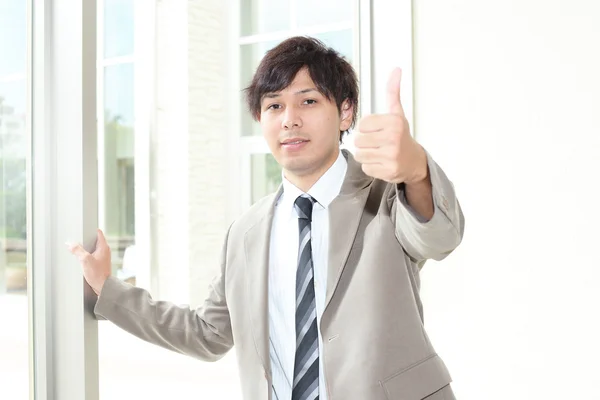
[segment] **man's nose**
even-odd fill
[[[302,125],[301,119],[298,113],[290,107],[285,110],[282,126],[283,129],[292,129],[301,127]]]

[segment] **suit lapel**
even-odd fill
[[[244,237],[244,247],[246,262],[245,270],[248,298],[248,310],[251,320],[254,341],[266,373],[271,377],[271,369],[269,351],[268,300],[268,277],[270,240],[275,204],[284,189],[281,185],[273,198],[262,203],[254,213],[257,221],[251,225]],[[327,284],[325,310],[333,296],[338,284],[357,232],[366,201],[370,191],[371,178],[364,174],[360,165],[347,150],[342,151],[348,162],[346,175],[339,194],[329,206],[329,220],[330,229]]]
[[[329,206],[329,247],[326,297],[325,306],[326,310],[334,294],[342,274],[359,226],[362,215],[370,190],[371,178],[364,174],[360,165],[348,151],[342,150],[348,162],[346,175],[340,193]]]
[[[266,373],[271,377],[271,369],[269,353],[268,301],[268,276],[270,237],[275,203],[282,190],[281,185],[272,201],[265,201],[260,209],[255,213],[259,220],[245,233],[244,246],[246,262],[246,269],[245,273],[247,285],[248,301],[248,311],[250,315],[252,327],[252,332],[257,350],[263,364]]]

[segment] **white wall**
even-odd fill
[[[596,383],[600,353],[600,253],[599,212],[600,130],[600,2],[588,0],[511,0],[484,2],[477,0],[423,0],[414,2],[414,130],[419,141],[433,154],[455,183],[467,220],[464,242],[457,251],[441,263],[430,262],[423,271],[423,294],[427,331],[452,372],[458,399],[600,399]],[[400,51],[395,36],[404,37],[400,24],[383,26],[377,18],[394,6],[374,0],[375,64],[380,71],[391,68],[389,53]],[[379,84],[375,96],[380,102],[385,98]]]
[[[155,296],[183,304],[197,305],[203,302],[208,293],[208,285],[218,271],[222,245],[228,225],[227,182],[228,161],[226,103],[225,98],[227,79],[222,72],[226,64],[226,47],[227,17],[220,0],[201,1],[190,0],[183,2],[157,2],[156,79],[156,141],[152,143],[153,158],[152,173],[155,187],[153,224],[154,232],[153,249],[158,272]]]
[[[228,212],[229,182],[227,178],[231,154],[227,132],[229,115],[227,93],[227,82],[229,78],[222,73],[228,62],[227,16],[221,0],[200,1],[188,0],[188,25],[189,49],[188,54],[189,104],[188,108],[189,128],[188,156],[189,160],[188,170],[189,192],[188,229],[186,233],[189,238],[189,287],[191,304],[201,304],[208,295],[209,284],[219,272],[223,242],[230,222]]]
[[[189,298],[189,269],[190,239],[187,234],[189,225],[189,154],[187,150],[190,142],[188,60],[189,45],[188,38],[188,11],[186,2],[156,2],[156,108],[155,112],[156,126],[155,141],[151,143],[153,155],[151,176],[153,189],[153,239],[152,244],[157,272],[157,289],[154,294],[178,303],[185,303]]]

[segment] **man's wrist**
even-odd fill
[[[104,278],[104,279],[92,286],[92,288],[96,294],[96,295],[100,296],[103,288],[107,281],[110,275],[105,277]]]
[[[411,178],[404,181],[407,186],[419,187],[425,186],[430,183],[429,174],[429,169],[427,160],[427,156],[425,150],[417,143],[416,143],[418,155],[417,157],[418,161]]]
[[[410,180],[404,182],[406,186],[414,187],[417,188],[427,186],[431,184],[430,179],[429,169],[426,160],[424,166],[419,169],[419,171],[415,172],[414,177]]]

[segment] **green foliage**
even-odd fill
[[[24,159],[1,158],[0,161],[0,237],[17,238],[25,239],[27,227],[26,222],[26,167]]]
[[[267,180],[272,188],[277,188],[282,181],[281,176],[281,168],[275,159],[270,153],[266,157],[266,172]]]

